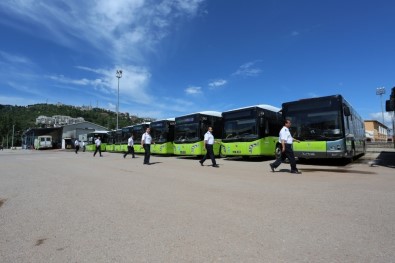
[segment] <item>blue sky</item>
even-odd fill
[[[278,107],[284,102],[312,97],[341,94],[354,106],[364,119],[374,119],[382,121],[380,96],[376,95],[376,88],[385,87],[387,93],[382,96],[383,108],[395,81],[395,22],[393,16],[395,9],[395,1],[333,0],[167,0],[83,0],[1,0],[0,5],[0,104],[23,105],[42,103],[95,106],[116,111],[118,80],[115,75],[117,69],[122,69],[123,75],[119,82],[120,102],[120,112],[126,112],[143,117],[166,118],[179,116],[194,112],[210,110],[223,111],[258,104],[268,104]],[[386,124],[391,127],[390,116],[385,112]]]

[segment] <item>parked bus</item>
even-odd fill
[[[95,145],[95,141],[100,135],[101,143],[101,151],[106,151],[106,147],[108,142],[109,142],[109,132],[105,131],[96,131],[87,134],[87,141],[86,150],[89,151],[95,151],[96,147]]]
[[[151,145],[151,154],[172,155],[174,152],[173,148],[174,134],[175,122],[175,118],[168,118],[170,119],[154,121],[150,123],[151,135],[155,144]]]
[[[300,143],[293,143],[294,155],[299,158],[341,158],[352,159],[359,155],[364,154],[366,150],[365,145],[365,136],[364,121],[346,100],[340,95],[329,96],[307,99],[289,102],[282,104],[282,112],[284,119],[290,119],[292,123],[291,130],[293,137],[301,141]]]
[[[269,105],[256,105],[227,111],[222,113],[224,130],[222,139],[221,154],[224,156],[241,156],[244,158],[255,156],[263,156],[278,157],[281,153],[278,143],[278,135],[283,123],[282,120],[280,110],[282,109]]]
[[[106,151],[109,152],[114,152],[115,143],[116,139],[115,141],[115,136],[116,130],[113,130],[108,132],[109,136],[108,142],[106,147]]]
[[[133,132],[133,127],[135,126],[128,126],[120,129],[120,131],[118,131],[117,136],[118,143],[115,147],[115,152],[122,153],[124,153],[128,151],[128,140]],[[136,143],[136,141],[134,138],[134,143]]]
[[[122,152],[123,147],[124,148],[122,144],[123,139],[123,132],[124,128],[121,129],[113,130],[108,133],[109,134],[109,138],[106,147],[106,151],[109,152]]]
[[[174,150],[174,155],[187,155],[198,156],[205,155],[206,151],[204,145],[204,135],[207,131],[209,126],[213,128],[213,134],[215,139],[215,143],[213,147],[215,156],[220,154],[220,143],[222,136],[222,117],[220,112],[212,111],[204,111],[180,117],[175,117],[175,127]]]
[[[143,147],[141,146],[141,142],[142,136],[146,131],[150,124],[149,122],[145,122],[147,123],[143,123],[135,125],[132,127],[132,131],[134,140],[134,147],[135,153],[143,153],[145,152]],[[126,140],[126,146],[127,144],[127,139]],[[128,138],[130,137],[126,137]],[[151,135],[152,137],[152,134]]]
[[[53,148],[52,137],[51,135],[41,135],[43,136],[38,136],[34,141],[34,147],[36,150],[43,149],[49,149]]]

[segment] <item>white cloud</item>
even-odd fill
[[[260,61],[251,61],[253,62],[248,62],[240,66],[238,70],[231,75],[237,75],[249,77],[254,77],[260,75],[262,71],[260,68],[256,67],[254,65]]]
[[[6,14],[14,19],[0,18],[0,23],[38,39],[43,39],[53,42],[60,48],[67,47],[67,51],[73,51],[72,55],[88,57],[86,64],[79,64],[74,67],[87,72],[83,74],[77,70],[73,72],[65,68],[63,72],[53,73],[34,64],[26,57],[16,54],[0,53],[0,57],[6,58],[2,62],[9,73],[0,71],[0,76],[12,74],[15,87],[30,86],[51,95],[56,98],[62,91],[83,93],[83,99],[88,101],[95,100],[109,101],[117,96],[118,80],[115,76],[116,69],[122,69],[124,74],[119,81],[120,104],[127,108],[130,104],[134,109],[136,104],[146,108],[150,105],[160,109],[166,110],[166,105],[158,103],[162,98],[155,98],[155,94],[150,88],[151,73],[149,66],[151,62],[151,55],[156,55],[159,43],[186,20],[194,18],[198,13],[206,0],[127,0],[108,1],[104,0],[60,0],[56,1],[38,0],[2,0],[0,4],[0,14]],[[29,78],[18,78],[20,73],[14,70],[16,64],[29,63],[33,65],[25,65],[24,74],[29,73]],[[185,110],[187,103],[180,101],[175,101],[171,106],[174,111]],[[192,87],[185,91],[189,94],[197,94],[202,92],[200,87]],[[96,59],[94,63],[98,62],[97,67],[91,66],[89,57],[93,53]],[[57,100],[70,99],[64,96]],[[57,89],[57,94],[53,93],[53,88]]]
[[[12,54],[6,52],[0,51],[0,57],[1,57],[9,63],[14,64],[14,63],[21,64],[32,64],[32,63],[30,59],[23,56]]]
[[[187,88],[186,87],[185,91],[187,94],[194,95],[202,93],[202,91],[201,87],[191,86]]]
[[[81,42],[89,44],[84,46],[89,46],[104,52],[101,54],[112,58],[119,63],[127,63],[144,60],[143,52],[154,52],[157,43],[169,34],[170,30],[179,23],[179,20],[194,17],[197,13],[204,0],[162,0],[159,5],[156,1],[132,0],[119,0],[115,1],[99,0],[74,1],[70,0],[48,1],[24,1],[2,0],[0,4],[0,8],[7,12],[20,22],[29,24],[29,28],[33,27],[40,29],[30,33],[38,37],[45,38],[78,51],[82,47]],[[15,22],[14,27],[19,29],[24,28]]]
[[[301,34],[299,33],[301,32],[296,31],[292,31],[291,34],[291,36],[295,37]]]
[[[227,84],[227,81],[223,79],[219,79],[212,81],[208,84],[210,86],[208,87],[214,88],[222,86]]]
[[[370,115],[372,118],[372,120],[376,120],[382,123],[383,121],[383,114],[384,116],[384,123],[387,127],[392,129],[392,119],[393,113],[387,112],[379,112],[375,113],[371,113]]]
[[[126,66],[115,67],[111,69],[97,69],[81,66],[77,66],[78,69],[90,72],[95,74],[97,78],[91,79],[84,78],[82,79],[72,79],[61,76],[50,76],[49,79],[65,84],[69,84],[92,87],[102,92],[116,94],[118,93],[118,79],[116,76],[116,71],[121,68],[123,73],[119,81],[119,89],[120,99],[125,101],[130,100],[143,104],[147,104],[151,103],[153,99],[147,90],[151,74],[147,69],[143,67],[130,66],[124,65]]]

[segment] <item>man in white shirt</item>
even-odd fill
[[[208,127],[208,130],[204,136],[204,146],[206,150],[206,155],[199,161],[202,167],[204,162],[207,158],[210,158],[212,162],[212,166],[217,168],[219,167],[216,163],[215,157],[214,155],[213,146],[215,142],[214,137],[212,133],[213,131],[212,127]]]
[[[77,154],[79,150],[79,148],[80,148],[78,139],[76,139],[74,145],[75,143],[75,153]]]
[[[100,157],[102,157],[101,150],[101,144],[100,135],[95,141],[96,148],[93,156],[95,156],[98,151],[100,155]]]
[[[272,172],[274,172],[277,167],[286,159],[284,158],[288,158],[291,168],[291,173],[299,174],[302,172],[299,172],[296,166],[296,163],[292,146],[293,141],[300,142],[299,140],[293,138],[289,130],[291,126],[291,121],[287,118],[284,123],[284,127],[280,130],[279,137],[279,142],[281,143],[282,149],[282,154],[280,158],[279,158],[274,162],[269,164],[271,168]]]
[[[123,158],[124,158],[129,154],[131,153],[132,154],[132,158],[135,158],[134,145],[133,134],[131,134],[128,140],[128,151],[124,154]]]
[[[144,164],[149,165],[150,165],[150,149],[151,143],[154,143],[150,134],[150,128],[147,128],[145,133],[142,136],[141,142],[141,146],[143,147],[145,151],[144,160]]]

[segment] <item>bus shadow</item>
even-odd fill
[[[304,168],[299,170],[303,173],[315,172],[319,172],[338,173],[349,173],[366,174],[364,175],[371,174],[376,174],[375,172],[359,170],[349,169],[341,169],[321,168]]]
[[[302,159],[304,160],[299,159],[297,162],[298,164],[309,165],[313,165],[332,166],[346,166],[352,163],[350,160],[346,159]]]
[[[375,166],[375,165],[379,166],[383,166],[391,168],[395,168],[395,152],[392,152],[382,151],[377,157],[371,164],[371,166]]]
[[[230,161],[234,161],[251,162],[262,162],[266,161],[273,160],[273,157],[266,157],[262,156],[256,157],[247,157],[247,158],[239,156],[235,157],[228,157],[220,158],[223,160]]]

